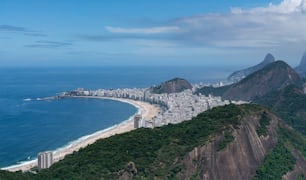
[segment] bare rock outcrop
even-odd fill
[[[264,158],[268,151],[275,147],[277,143],[277,127],[278,121],[277,117],[269,113],[269,115],[272,119],[268,128],[267,136],[258,136],[256,129],[260,126],[258,116],[248,116],[238,128],[233,130],[232,134],[234,137],[234,141],[228,144],[225,149],[218,151],[217,148],[218,143],[222,140],[222,135],[215,138],[209,143],[203,146],[194,148],[189,154],[184,157],[183,164],[184,168],[179,175],[179,179],[189,179],[194,176],[198,179],[235,180],[244,180],[251,179],[255,176],[257,167],[263,162]]]

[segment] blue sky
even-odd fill
[[[212,2],[200,0],[156,0],[151,2],[142,0],[118,0],[114,1],[94,0],[89,1],[81,0],[68,1],[60,0],[0,0],[0,66],[97,66],[120,65],[187,65],[216,66],[220,65],[233,66],[245,66],[254,64],[262,60],[265,54],[269,52],[275,55],[276,59],[282,59],[294,66],[298,64],[302,54],[306,49],[306,0],[278,0],[272,1],[236,0],[232,1],[222,0]]]

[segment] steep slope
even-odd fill
[[[165,93],[176,93],[181,92],[188,89],[192,89],[192,85],[186,80],[181,78],[175,78],[168,81],[162,83],[158,86],[154,87],[151,88],[151,92],[154,93],[158,94]]]
[[[306,135],[306,96],[304,92],[298,87],[294,85],[291,85],[281,90],[271,92],[261,97],[254,100],[255,103],[260,104],[266,106],[270,108],[280,116],[284,121],[297,130],[303,134]]]
[[[170,125],[159,128],[151,129],[140,129],[127,133],[101,140],[73,154],[68,156],[63,160],[55,164],[49,169],[41,171],[36,175],[16,173],[0,172],[0,179],[103,179],[196,179],[251,179],[255,176],[258,169],[265,160],[265,156],[269,154],[274,147],[278,147],[279,137],[277,134],[279,121],[277,117],[268,110],[256,105],[227,105],[227,106],[215,108],[196,117],[191,120],[175,125]],[[290,163],[285,164],[286,170],[274,172],[279,176],[281,176],[294,169],[295,160]],[[296,148],[298,152],[306,146],[306,144],[297,143],[301,148]],[[288,158],[294,159],[294,157],[287,153]],[[296,171],[298,175],[304,171]],[[279,165],[279,160],[274,163]],[[304,138],[301,137],[303,143]]]
[[[306,77],[306,50],[302,56],[299,66],[298,65],[295,69],[300,76],[305,77]]]
[[[237,100],[243,100],[250,101],[257,97],[260,97],[272,91],[282,89],[291,84],[295,84],[300,86],[302,84],[302,80],[296,72],[288,65],[282,61],[277,61],[272,63],[260,70],[250,75],[239,82],[229,87],[222,96],[224,99]]]
[[[224,136],[220,136],[211,141],[207,145],[196,147],[184,158],[183,163],[182,179],[188,179],[192,177],[196,177],[196,179],[233,179],[240,180],[250,179],[255,176],[257,167],[262,163],[266,154],[276,146],[278,140],[277,137],[277,125],[278,121],[276,117],[270,113],[266,115],[270,119],[269,125],[266,130],[266,135],[259,135],[260,120],[265,112],[264,109],[253,114],[252,113],[244,116],[240,126],[232,131],[234,139],[227,147],[220,151],[218,151],[218,145],[224,141]]]
[[[263,68],[267,65],[274,62],[275,60],[274,56],[272,54],[268,53],[265,57],[263,61],[260,63],[254,66],[241,70],[234,72],[227,78],[230,81],[236,82],[239,81],[249,75]]]

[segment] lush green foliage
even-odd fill
[[[2,170],[0,170],[0,180],[30,180],[34,178],[33,175],[34,174],[28,173],[23,173],[19,171],[20,172],[14,172],[14,173]]]
[[[266,157],[262,165],[258,168],[256,172],[256,176],[253,178],[256,180],[271,179],[275,180],[277,179],[281,179],[283,175],[292,170],[295,164],[296,159],[294,157],[291,153],[281,141]]]
[[[306,138],[302,135],[293,129],[289,128],[284,125],[281,125],[278,130],[279,143],[278,143],[277,147],[273,149],[273,151],[268,154],[265,159],[263,164],[259,167],[256,173],[255,179],[280,179],[286,173],[292,170],[295,164],[295,157],[291,154],[290,150],[293,148],[297,150],[306,158]],[[301,175],[300,177],[297,177],[297,179],[301,179],[306,178]]]
[[[260,124],[260,126],[256,131],[259,137],[260,136],[262,135],[265,136],[267,135],[268,128],[267,130],[269,123],[270,125],[270,122],[271,120],[266,112],[263,112],[263,115],[262,113],[261,118],[259,122]]]
[[[208,96],[210,94],[216,96],[221,96],[233,85],[227,85],[229,86],[224,86],[218,87],[216,88],[211,86],[205,87],[203,87],[197,90],[196,93],[196,94],[200,94]]]
[[[306,180],[306,177],[302,174],[300,175],[299,175],[295,178],[298,180]]]
[[[151,129],[140,129],[127,133],[100,140],[93,144],[73,154],[68,156],[63,160],[55,164],[49,169],[41,171],[36,175],[28,173],[24,174],[20,172],[12,173],[0,171],[0,179],[26,179],[118,179],[119,175],[126,174],[136,179],[175,179],[183,167],[182,162],[183,157],[195,147],[205,144],[214,136],[224,133],[224,140],[220,142],[217,148],[221,150],[227,146],[234,138],[231,133],[232,127],[237,128],[245,114],[251,115],[261,113],[263,120],[266,115],[261,107],[256,105],[243,105],[239,106],[231,105],[215,108],[207,112],[201,114],[191,120],[175,125],[170,125],[159,128]],[[255,179],[262,179],[267,178],[278,179],[285,173],[291,170],[295,162],[293,157],[287,147],[294,148],[300,151],[306,158],[306,140],[302,135],[291,129],[281,125],[279,132],[279,143],[276,148],[272,150],[266,158],[263,164],[258,169]],[[199,172],[193,175],[195,179],[199,179]],[[264,119],[263,126],[268,125]]]
[[[255,106],[253,105],[238,106],[231,105],[215,108],[207,112],[201,114],[191,120],[175,125],[170,125],[159,128],[151,129],[140,129],[127,133],[100,140],[93,144],[73,154],[68,156],[63,160],[55,164],[50,168],[32,176],[35,179],[117,179],[121,174],[125,173],[132,174],[129,164],[131,163],[135,164],[137,170],[137,174],[132,176],[137,179],[146,178],[152,179],[155,177],[160,179],[163,178],[173,179],[180,171],[182,167],[181,161],[183,157],[195,147],[207,143],[210,138],[225,131],[231,127],[237,127],[239,124],[246,108]],[[1,174],[0,177],[8,177],[14,173]],[[13,174],[20,178],[20,174]]]
[[[272,92],[262,97],[255,100],[254,102],[259,104],[264,105],[269,107],[281,117],[284,121],[297,130],[303,134],[306,135],[306,96],[298,87],[294,85],[290,85],[284,89],[278,91]]]
[[[281,139],[292,146],[302,154],[305,158],[306,160],[306,140],[305,136],[304,136],[296,131],[292,129],[284,127],[280,127],[278,133]]]
[[[234,138],[232,134],[229,130],[226,130],[224,133],[224,138],[217,146],[217,151],[219,151],[225,148],[228,144],[234,140]]]

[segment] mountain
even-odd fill
[[[306,77],[306,51],[305,51],[301,59],[299,66],[298,65],[295,69],[298,73],[299,74],[301,75],[299,76]]]
[[[192,89],[192,85],[186,80],[181,78],[175,78],[168,81],[164,82],[157,86],[151,88],[151,92],[154,93],[158,94],[165,93],[176,93],[181,92],[188,89]]]
[[[102,139],[91,145],[66,157],[61,161],[55,164],[48,169],[41,171],[37,174],[23,173],[19,172],[15,173],[0,171],[0,179],[212,179],[225,180],[272,179],[291,179],[302,178],[306,176],[306,150],[306,139],[286,125],[268,109],[253,104],[237,106],[233,104],[215,108],[201,114],[189,121],[174,125],[169,125],[152,129],[138,129],[124,134],[116,135],[106,139]]]
[[[239,82],[231,86],[222,96],[224,99],[239,100],[244,100],[248,101],[252,100],[257,97],[260,97],[272,91],[282,89],[291,84],[295,84],[300,85],[302,84],[302,80],[299,76],[289,65],[282,61],[277,61],[272,63],[260,70],[248,76]]]
[[[254,66],[241,70],[234,72],[227,78],[230,81],[236,82],[240,81],[240,80],[256,71],[257,71],[263,68],[267,65],[274,62],[275,60],[274,56],[272,54],[268,53],[265,57],[264,60],[260,63]]]
[[[226,86],[218,88],[210,88],[206,87],[198,90],[197,93],[201,93],[206,95],[210,94],[222,96],[223,99],[234,100],[238,100],[251,101],[258,97],[261,97],[270,92],[282,89],[291,84],[294,84],[298,86],[302,86],[302,80],[300,77],[289,65],[282,61],[278,61],[269,64],[262,69],[253,73],[240,81],[231,85]]]

